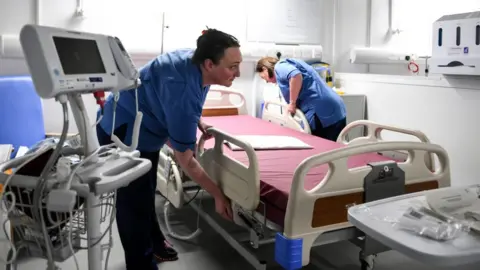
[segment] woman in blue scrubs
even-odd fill
[[[314,69],[314,68],[303,61],[298,59],[288,58],[280,60],[273,57],[264,57],[257,62],[256,71],[267,83],[276,83],[279,87],[282,94],[285,100],[288,104],[288,111],[293,114],[295,113],[297,108],[303,112],[309,124],[313,135],[321,137],[335,142],[341,131],[346,125],[346,108],[342,98],[337,93],[332,90]]]
[[[102,119],[97,127],[97,135],[100,145],[110,144],[112,132],[126,144],[130,146],[137,106],[143,114],[137,150],[140,152],[140,157],[148,159],[153,163],[151,170],[128,185],[119,189],[117,193],[116,210],[116,218],[119,235],[125,254],[126,270],[158,270],[157,264],[163,262],[177,260],[177,252],[166,243],[164,235],[160,229],[155,211],[155,193],[157,181],[157,169],[160,150],[167,141],[174,151],[175,158],[185,172],[215,199],[215,208],[218,214],[228,219],[232,219],[232,209],[228,199],[193,156],[197,139],[197,128],[205,133],[209,127],[201,118],[203,105],[211,85],[231,86],[234,79],[240,76],[239,68],[242,59],[239,42],[235,37],[214,29],[208,29],[197,39],[197,47],[193,49],[171,51],[158,56],[140,69],[141,84],[138,89],[138,106],[135,97],[136,90],[122,91],[116,107],[112,94],[107,98]],[[115,125],[112,124],[115,111]]]

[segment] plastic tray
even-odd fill
[[[414,259],[433,266],[450,267],[470,264],[480,261],[480,236],[474,233],[464,234],[450,241],[441,242],[425,238],[414,234],[410,232],[401,230],[395,227],[384,219],[395,219],[399,218],[413,201],[425,201],[425,192],[420,192],[377,201],[351,207],[348,212],[349,222],[367,235],[382,243],[388,247]],[[426,192],[436,192],[434,190]]]

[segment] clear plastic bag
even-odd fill
[[[461,220],[450,216],[442,215],[430,209],[424,201],[420,200],[411,200],[406,203],[400,204],[395,212],[388,212],[389,216],[385,215],[386,212],[378,209],[376,207],[370,208],[366,206],[360,207],[356,210],[367,214],[369,217],[380,222],[388,223],[393,227],[397,229],[407,231],[413,234],[438,241],[447,241],[455,239],[464,234],[470,232],[471,228],[469,221]]]
[[[439,241],[446,241],[454,239],[461,235],[461,234],[469,231],[469,226],[451,218],[442,216],[427,208],[422,206],[410,206],[407,210],[394,224],[395,227],[414,233],[418,235]]]

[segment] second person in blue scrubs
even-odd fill
[[[148,173],[117,191],[117,209],[116,218],[119,234],[124,251],[127,270],[156,270],[159,262],[177,260],[177,252],[166,244],[165,238],[160,229],[155,211],[155,195],[157,180],[157,169],[159,158],[159,151],[166,142],[173,148],[176,160],[185,172],[214,198],[217,213],[228,219],[232,219],[232,210],[229,202],[221,190],[204,171],[193,155],[197,138],[197,127],[204,133],[208,127],[201,119],[202,110],[210,85],[215,84],[229,87],[235,78],[240,76],[239,66],[242,61],[239,43],[235,37],[214,29],[208,29],[198,38],[196,50],[178,50],[162,54],[140,69],[141,85],[138,89],[138,107],[143,114],[138,145],[141,157],[152,161],[152,168]],[[135,90],[122,91],[116,107],[115,125],[113,125],[114,100],[112,96],[108,97],[105,105],[103,118],[97,127],[97,135],[101,145],[110,144],[112,132],[126,144],[131,146],[132,132],[136,113]]]
[[[294,115],[298,107],[305,115],[310,126],[313,135],[321,137],[335,142],[341,131],[346,125],[346,108],[342,98],[328,86],[312,66],[301,60],[290,58],[280,60],[273,57],[264,57],[257,62],[256,71],[267,83],[276,83],[288,105],[288,111]]]

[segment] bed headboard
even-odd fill
[[[309,134],[311,133],[310,127],[308,122],[305,116],[301,110],[297,109],[295,115],[293,116],[289,113],[287,108],[288,104],[276,101],[271,100],[265,101],[262,115],[262,119],[266,121],[271,122],[283,126]]]
[[[221,116],[234,115],[247,114],[246,103],[245,98],[240,91],[231,89],[211,88],[207,96],[203,109],[202,116]]]

